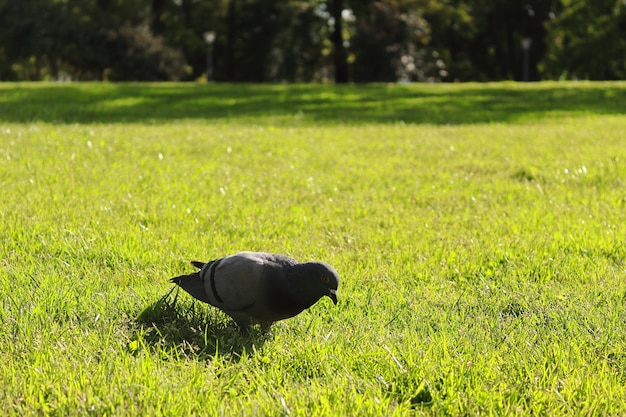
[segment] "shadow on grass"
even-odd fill
[[[237,362],[244,354],[254,354],[255,350],[261,347],[271,334],[264,334],[253,327],[247,335],[242,334],[236,325],[212,307],[201,305],[197,302],[184,302],[178,298],[178,289],[176,288],[143,310],[136,319],[137,329],[135,336],[128,348],[135,354],[142,349],[149,349],[163,356],[177,358],[182,357],[203,360],[213,360],[216,356]]]
[[[179,120],[232,121],[268,124],[350,124],[403,122],[409,124],[464,124],[514,121],[550,117],[575,116],[581,114],[626,114],[626,82],[602,83],[551,83],[528,84],[502,83],[487,84],[341,85],[204,84],[167,83],[163,84],[45,84],[0,84],[0,121],[9,122],[101,123],[134,122],[164,123]]]

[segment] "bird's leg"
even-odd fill
[[[239,326],[241,333],[245,335],[248,334],[248,329],[251,323],[251,321],[250,317],[246,314],[235,312],[227,312],[227,313],[236,323]]]
[[[250,335],[249,334],[249,325],[244,323],[237,323],[239,327],[240,331],[240,333],[244,336]]]
[[[260,321],[261,330],[263,334],[264,334],[270,331],[272,324],[273,326],[273,321]]]

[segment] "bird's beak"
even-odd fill
[[[337,290],[335,289],[329,289],[328,296],[333,302],[336,305],[338,301],[337,296]]]

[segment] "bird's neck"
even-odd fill
[[[287,279],[293,283],[287,287],[290,289],[291,296],[301,304],[303,308],[308,308],[320,299],[322,297],[314,291],[310,291],[310,287],[307,284],[311,272],[310,265],[306,263],[302,263],[291,266],[287,272]]]

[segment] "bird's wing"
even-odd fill
[[[205,286],[208,293],[215,297],[219,306],[226,310],[237,311],[248,309],[257,303],[259,297],[265,297],[265,287],[268,282],[277,282],[276,276],[282,276],[285,268],[297,262],[289,257],[259,252],[241,252],[216,261],[212,280],[210,268],[205,274]],[[264,304],[266,300],[260,300]]]

